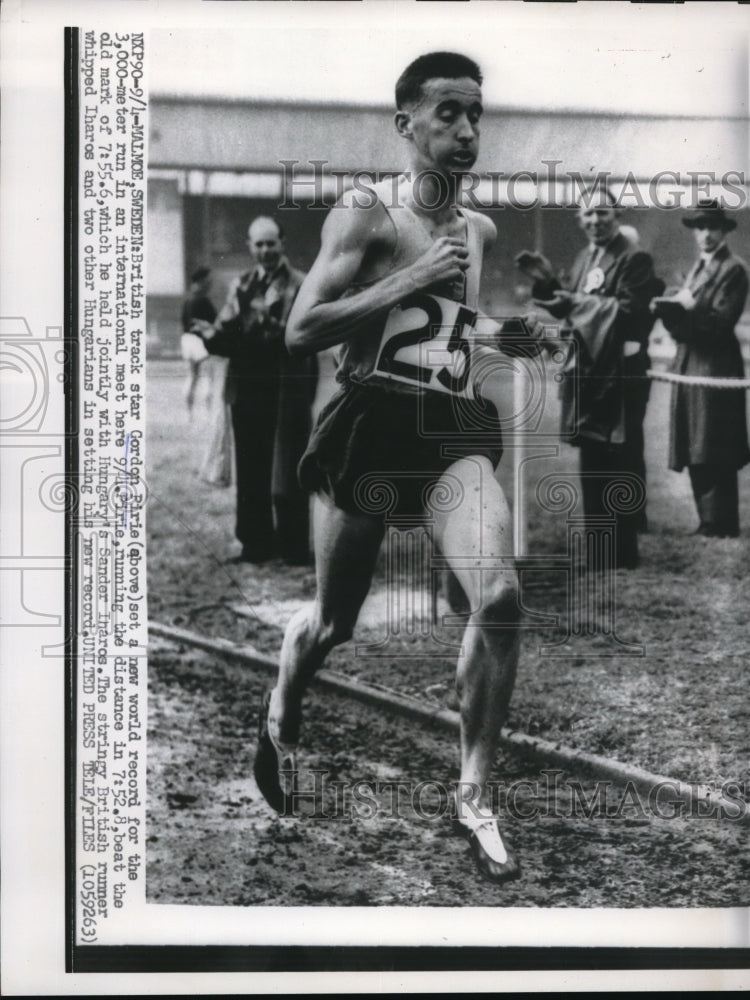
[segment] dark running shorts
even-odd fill
[[[383,518],[419,518],[424,514],[426,496],[441,474],[460,457],[485,455],[495,468],[502,454],[501,435],[496,411],[493,405],[484,401],[463,400],[436,393],[414,393],[400,392],[374,385],[347,382],[335,394],[319,415],[299,467],[299,481],[306,491],[324,493],[342,510]]]

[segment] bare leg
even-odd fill
[[[231,480],[232,452],[232,433],[231,408],[224,400],[228,359],[212,355],[202,363],[209,377],[210,392],[207,398],[210,408],[208,419],[209,431],[209,438],[199,473],[202,479],[209,483],[225,487],[229,485]]]
[[[192,416],[193,405],[194,403],[196,388],[199,376],[199,363],[190,359],[188,362],[188,373],[187,371],[184,387],[184,397],[189,416]]]
[[[350,638],[361,607],[368,593],[384,530],[382,523],[369,516],[347,513],[316,496],[314,510],[314,534],[317,586],[316,600],[298,612],[289,623],[283,640],[277,685],[271,696],[268,721],[270,734],[284,743],[296,743],[299,735],[302,699],[308,684],[330,650]]]
[[[506,717],[515,678],[519,648],[519,612],[517,575],[511,559],[498,564],[499,557],[512,557],[512,526],[510,512],[502,490],[496,481],[489,461],[482,458],[462,459],[451,466],[446,475],[458,479],[464,490],[463,500],[456,510],[436,514],[436,535],[439,546],[467,597],[473,612],[464,634],[464,651],[458,662],[456,681],[461,717],[461,780],[463,789],[478,788],[477,804],[486,804],[486,786],[494,761],[501,727]]]

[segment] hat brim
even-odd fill
[[[681,220],[683,225],[688,228],[694,229],[699,228],[717,228],[721,229],[725,232],[733,231],[737,226],[736,221],[730,218],[725,218],[714,220],[707,216],[703,215],[684,218]]]

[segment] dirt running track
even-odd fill
[[[505,827],[522,859],[523,873],[519,881],[499,887],[477,880],[466,844],[451,835],[438,798],[426,789],[422,802],[425,818],[415,815],[407,795],[396,809],[393,790],[380,793],[377,808],[352,807],[326,785],[326,794],[317,800],[318,818],[278,818],[263,800],[252,777],[256,705],[265,681],[245,668],[156,641],[150,658],[151,728],[149,735],[149,780],[148,881],[150,902],[231,905],[377,905],[583,907],[741,906],[750,899],[750,862],[744,849],[747,830],[717,819],[649,819],[617,789],[611,789],[614,818],[588,818],[570,809],[565,775],[557,777],[558,794],[547,796],[539,765],[512,755],[499,759],[496,778],[508,784],[525,780],[539,783],[541,799],[519,798],[519,813],[537,812],[534,819],[506,816]],[[303,788],[306,768],[328,772],[327,782],[456,780],[456,741],[449,735],[385,716],[343,698],[311,692],[301,762]],[[583,789],[590,802],[594,787],[584,782]]]

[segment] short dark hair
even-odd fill
[[[191,283],[197,283],[202,281],[211,274],[211,269],[207,267],[203,266],[196,269],[190,276]]]
[[[400,110],[406,105],[418,101],[422,95],[422,86],[428,80],[438,78],[457,79],[463,77],[469,77],[481,85],[483,78],[479,66],[471,59],[459,53],[440,51],[426,54],[417,58],[403,71],[396,84],[395,90],[396,106]]]

